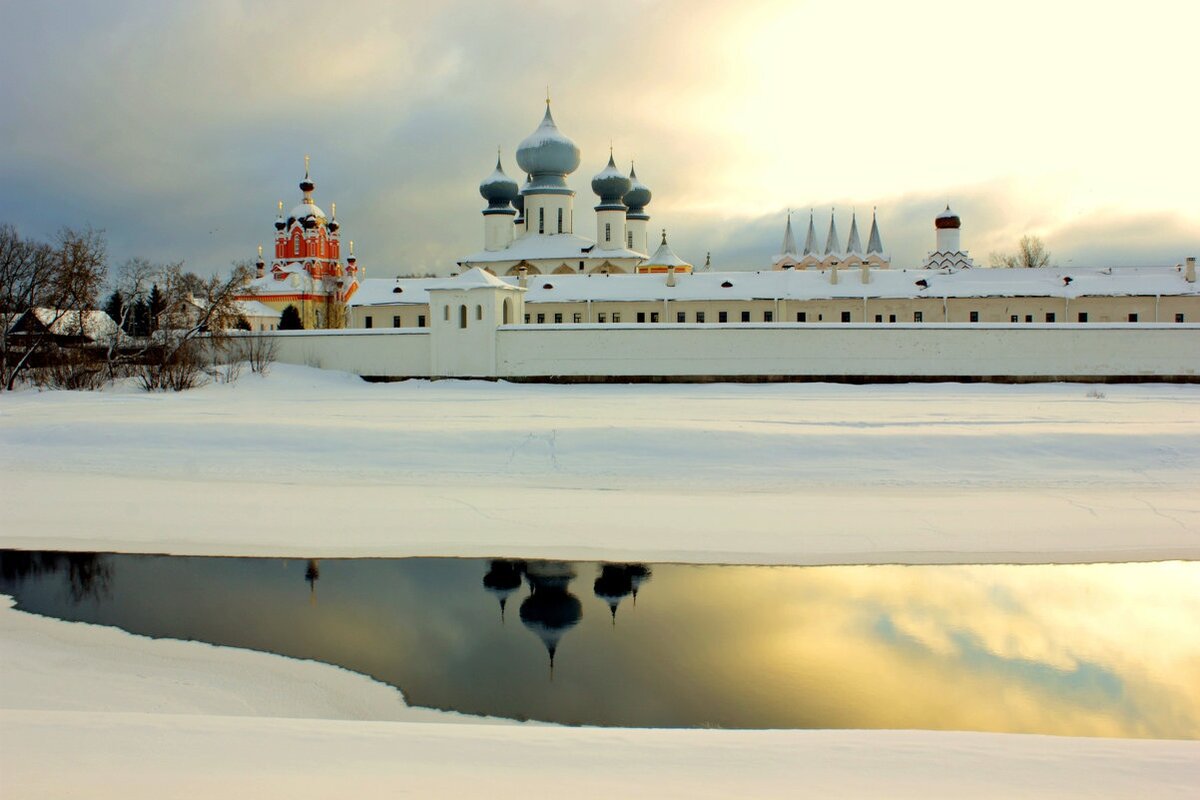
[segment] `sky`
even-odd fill
[[[541,120],[548,86],[558,127],[580,146],[583,163],[567,181],[576,191],[576,231],[594,237],[590,177],[604,167],[610,142],[621,168],[636,160],[639,178],[653,190],[650,229],[666,228],[675,251],[697,264],[710,252],[716,269],[765,269],[780,248],[787,209],[795,209],[800,241],[812,208],[822,240],[834,208],[842,238],[856,212],[865,242],[873,207],[894,266],[917,266],[934,242],[932,219],[948,202],[963,217],[962,244],[981,263],[1029,233],[1044,238],[1057,265],[1172,265],[1200,252],[1200,103],[1196,102],[1200,5],[1188,0],[1111,4],[1015,0],[1003,2],[603,2],[325,2],[112,0],[0,1],[4,32],[0,58],[0,218],[31,238],[49,239],[62,226],[103,228],[114,267],[134,255],[213,274],[271,244],[277,200],[295,206],[306,153],[311,156],[316,202],[329,213],[331,201],[368,277],[451,272],[457,260],[483,247],[478,184],[493,168],[497,146],[509,175],[516,175],[514,148]]]

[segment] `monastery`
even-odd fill
[[[1200,287],[1196,282],[1194,258],[1177,267],[993,269],[978,267],[961,243],[962,219],[948,206],[933,219],[935,245],[918,267],[894,269],[873,212],[865,248],[853,214],[844,244],[832,214],[823,243],[818,237],[815,213],[810,213],[803,247],[797,247],[789,212],[779,253],[760,271],[713,272],[710,262],[696,269],[672,250],[665,229],[654,235],[649,231],[651,192],[631,167],[628,176],[618,168],[613,153],[590,183],[596,197],[594,239],[576,232],[574,193],[566,180],[580,165],[580,148],[557,127],[548,102],[542,121],[517,147],[515,161],[525,179],[521,185],[505,173],[499,152],[494,170],[481,183],[484,248],[459,260],[457,274],[480,269],[523,292],[523,312],[504,324],[557,325],[796,323],[1176,323],[1200,321]],[[429,289],[446,286],[446,278],[365,279],[350,248],[342,263],[339,222],[316,206],[306,160],[301,202],[284,217],[282,201],[275,224],[275,251],[269,269],[260,252],[257,275],[243,299],[256,300],[277,312],[294,305],[306,328],[424,328],[431,325]],[[274,329],[274,320],[264,315],[254,329]]]

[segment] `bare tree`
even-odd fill
[[[91,333],[87,330],[88,312],[96,309],[98,294],[106,275],[106,244],[103,232],[89,228],[82,230],[63,228],[56,237],[55,246],[21,240],[14,227],[0,225],[0,309],[5,315],[3,332],[0,336],[0,374],[5,389],[12,390],[34,355],[44,351],[53,343],[55,332],[84,337]],[[22,332],[20,345],[16,347],[11,328],[19,315],[26,315],[36,308],[47,308],[49,318],[30,319]],[[62,331],[59,323],[65,320],[73,330]]]
[[[114,290],[121,298],[118,315],[113,320],[118,324],[106,342],[105,359],[110,380],[117,378],[130,363],[143,359],[151,339],[131,335],[139,307],[149,308],[149,300],[154,280],[163,269],[142,258],[131,258],[120,267]]]
[[[184,271],[181,263],[169,266],[159,274],[157,283],[165,298],[165,309],[158,322],[153,355],[142,367],[140,377],[146,390],[183,390],[197,385],[211,356],[223,349],[228,342],[229,332],[241,316],[236,304],[237,295],[244,294],[252,274],[244,265],[235,266],[228,278],[213,276],[206,280]]]
[[[1015,268],[1038,268],[1049,265],[1051,255],[1042,239],[1036,236],[1024,235],[1019,242],[1017,252],[1010,253],[993,252],[990,256],[990,262],[992,267]]]

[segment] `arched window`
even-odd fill
[[[505,325],[511,324],[512,320],[512,308],[511,299],[507,298],[503,301],[502,311],[503,315],[502,318]]]
[[[476,317],[477,321],[482,321],[483,317],[483,310],[481,305],[476,305]]]
[[[444,320],[449,322],[450,318],[450,310],[448,305],[444,307]]]
[[[466,329],[468,324],[468,313],[466,305],[460,305],[460,312],[459,317],[460,329]]]
[[[300,240],[299,235],[294,237],[293,244],[293,255],[300,255]]]

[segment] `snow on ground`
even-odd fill
[[[458,382],[369,385],[349,376],[281,365],[269,376],[177,395],[146,395],[129,388],[95,394],[22,392],[0,397],[0,547],[262,555],[490,555],[773,563],[1115,560],[1200,557],[1200,386],[1139,386],[1070,386],[933,385],[860,387],[825,385],[538,386]],[[300,798],[380,795],[447,796],[531,785],[577,797],[792,797],[798,792],[875,797],[1194,797],[1200,794],[1200,743],[899,731],[605,730],[415,722],[463,718],[406,708],[398,692],[335,667],[195,643],[150,640],[109,629],[32,617],[0,606],[0,793],[6,796],[135,798],[208,795]]]
[[[215,385],[184,394],[25,392],[0,398],[0,497],[8,512],[0,546],[243,555],[458,555],[777,563],[1133,560],[1200,556],[1200,504],[1193,489],[1200,474],[1200,387],[1172,385],[920,385],[898,386],[782,385],[566,386],[444,381],[368,384],[346,374],[278,365],[266,380],[247,374],[235,386]]]

